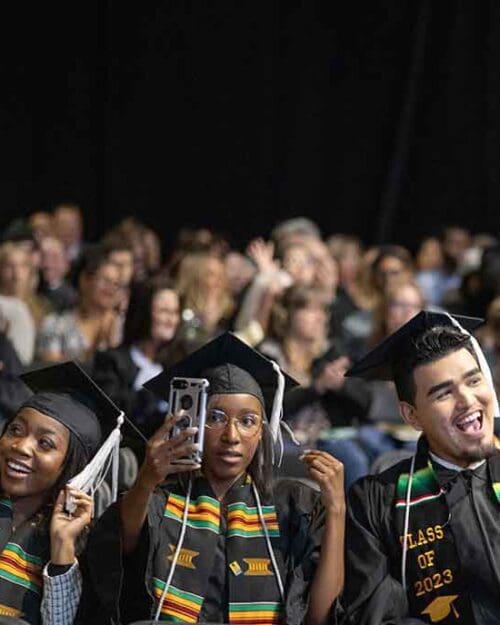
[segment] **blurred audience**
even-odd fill
[[[487,325],[478,333],[495,376],[495,382],[500,388],[500,247],[496,239],[489,234],[474,235],[456,224],[444,228],[441,237],[429,236],[415,242],[416,256],[398,244],[367,247],[352,234],[334,234],[324,240],[317,224],[304,217],[294,217],[275,226],[268,240],[260,236],[249,241],[246,248],[235,249],[227,235],[207,228],[181,229],[171,247],[164,249],[159,233],[134,217],[127,217],[113,227],[94,248],[85,243],[82,213],[77,203],[58,204],[52,212],[36,211],[27,219],[15,219],[0,235],[0,416],[9,414],[17,401],[17,390],[9,384],[23,367],[34,361],[53,362],[76,358],[90,369],[101,386],[128,415],[143,434],[148,437],[164,417],[166,407],[141,390],[142,383],[168,363],[174,362],[228,328],[275,360],[302,385],[285,399],[285,417],[303,444],[328,450],[345,463],[346,485],[370,470],[373,462],[386,451],[413,445],[401,422],[393,386],[382,382],[375,383],[343,377],[351,363],[418,312],[425,304],[457,313],[488,317]],[[142,445],[139,434],[127,426],[125,436],[140,458]]]
[[[234,305],[226,276],[224,264],[219,257],[209,252],[193,252],[185,255],[180,262],[175,280],[177,291],[181,300],[182,308],[183,336],[190,352],[194,349],[228,328],[234,309]]]
[[[161,406],[153,396],[142,388],[144,383],[161,372],[163,366],[169,359],[168,347],[173,343],[180,321],[180,301],[172,283],[162,278],[156,278],[133,288],[123,330],[123,339],[120,346],[96,353],[93,368],[93,377],[106,393],[127,415],[139,428],[148,439],[163,421],[166,411],[166,406]],[[132,439],[136,438],[134,431],[127,433]]]
[[[83,251],[84,246],[83,235],[83,219],[81,209],[77,204],[71,203],[63,203],[56,206],[53,212],[53,218],[54,234],[63,244],[68,261],[73,264],[78,260]]]
[[[39,278],[38,268],[34,265],[32,256],[26,248],[19,243],[7,242],[0,246],[0,294],[17,298],[25,303],[31,314],[36,327],[39,327],[43,318],[51,309],[49,302],[42,296],[38,295],[36,291]]]
[[[44,319],[38,336],[36,352],[39,360],[46,362],[60,362],[73,358],[90,364],[96,351],[115,346],[120,342],[120,318],[117,309],[122,287],[119,268],[109,260],[105,250],[98,248],[86,251],[86,258],[78,278],[78,288],[79,299],[77,307],[61,314],[52,313]]]
[[[63,244],[59,239],[48,235],[40,240],[40,283],[38,288],[38,292],[47,299],[55,312],[59,313],[75,307],[77,302],[78,297],[77,292],[67,279],[70,266]]]

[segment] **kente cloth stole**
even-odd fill
[[[226,559],[228,570],[225,576],[227,580],[228,616],[230,625],[277,625],[283,623],[283,608],[274,570],[266,544],[249,477],[243,483],[232,488],[222,505],[214,496],[207,482],[202,479],[194,482],[189,505],[186,532],[173,578],[162,607],[161,619],[165,621],[192,623],[198,622],[209,580],[214,564],[217,541],[220,533],[225,531]],[[180,533],[185,502],[185,497],[177,486],[169,493],[160,530],[161,537],[154,559],[154,571],[153,590],[157,605],[164,588]],[[268,533],[283,581],[285,580],[284,563],[279,547],[280,537],[278,521],[275,508],[272,502],[266,501],[261,506]]]
[[[449,512],[443,491],[427,454],[423,453],[423,445],[419,445],[411,489],[409,521],[407,540],[407,552],[406,569],[407,593],[411,614],[425,622],[443,625],[469,625],[475,622],[467,590],[461,582],[460,566],[453,536],[449,524]],[[401,545],[403,545],[404,525],[409,474],[404,472],[398,479],[395,498],[395,521]],[[490,461],[489,468],[492,479],[492,487],[497,501],[500,505],[500,478],[499,463]]]
[[[12,520],[12,508],[10,500],[4,497],[0,498],[0,615],[21,618],[34,625],[40,623],[40,606],[42,595],[42,575],[43,567],[49,559],[49,542],[46,524],[41,527],[35,522],[24,523],[21,527],[13,531]]]

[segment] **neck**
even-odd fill
[[[225,479],[221,479],[209,473],[204,473],[205,477],[209,483],[216,497],[220,501],[222,501],[227,493],[236,482],[241,478],[244,472],[234,477]]]
[[[155,342],[151,339],[145,340],[137,343],[137,347],[146,357],[152,361],[155,361],[157,350],[157,346]]]
[[[286,338],[284,342],[284,346],[288,361],[295,367],[304,371],[309,371],[312,361],[320,351],[319,348],[319,341],[316,339],[312,339],[294,336]]]
[[[35,495],[16,498],[11,498],[13,513],[13,526],[18,527],[31,518],[40,510],[46,501],[47,497],[46,493],[45,493]]]
[[[486,459],[477,460],[472,462],[468,460],[462,459],[454,459],[444,458],[430,450],[429,454],[433,460],[445,468],[458,471],[469,469],[474,469],[478,467],[484,463]]]

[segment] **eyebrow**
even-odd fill
[[[60,434],[59,434],[55,431],[48,428],[39,428],[37,431],[38,434],[47,434],[52,435],[58,438],[60,438]]]
[[[41,428],[37,428],[37,434],[49,434],[54,436],[61,439],[61,435],[56,431],[49,428],[43,427]],[[18,420],[22,422],[25,426],[28,426],[28,419],[27,419],[21,415],[17,415],[13,421]]]
[[[427,393],[427,397],[428,397],[443,389],[448,387],[453,384],[453,380],[447,380],[443,382],[433,386],[429,389]],[[476,367],[468,371],[462,377],[464,380],[474,376],[481,372],[480,367]]]

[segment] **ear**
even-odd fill
[[[422,428],[419,422],[415,407],[408,403],[404,401],[400,401],[399,404],[400,414],[403,420],[414,429],[418,431],[422,431]]]

